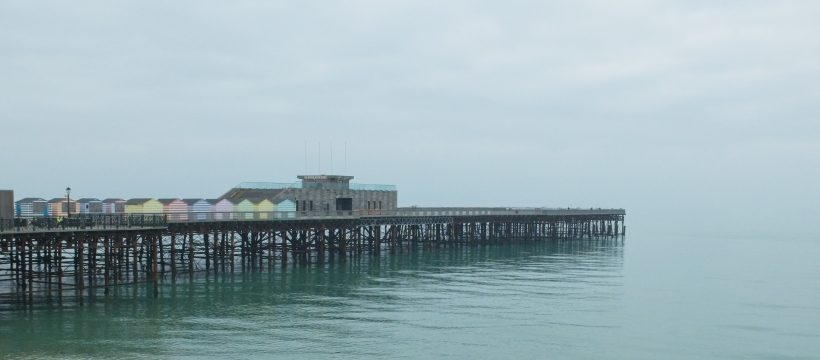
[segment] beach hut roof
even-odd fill
[[[134,198],[126,201],[125,205],[140,205],[145,203],[151,200],[150,198]]]
[[[126,200],[119,198],[107,198],[103,200],[103,203],[112,203],[121,202],[125,202]]]
[[[287,189],[263,189],[241,188],[233,188],[219,198],[222,199],[229,199],[237,203],[243,199],[264,198],[273,198]]]
[[[19,203],[26,203],[38,201],[46,201],[45,199],[39,198],[30,197],[28,198],[24,198],[17,201]]]
[[[213,205],[219,202],[221,200],[219,199],[206,199],[206,201],[212,205]]]
[[[182,199],[188,206],[193,205],[205,199],[197,198],[185,198],[187,199]]]
[[[54,198],[50,200],[49,199],[48,203],[58,203],[62,202],[66,200],[66,198]]]
[[[100,202],[100,200],[96,198],[83,198],[76,200],[76,202],[81,203],[99,202]]]
[[[257,204],[261,203],[261,202],[266,200],[271,203],[273,203],[272,199],[267,197],[251,197],[253,198],[248,198],[252,203]]]
[[[163,198],[157,200],[164,205],[167,205],[173,202],[181,200],[182,199],[172,198]]]

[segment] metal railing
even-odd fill
[[[397,191],[397,187],[395,185],[379,184],[368,184],[352,183],[348,186],[350,190],[378,191]]]
[[[286,183],[264,182],[243,182],[234,187],[240,189],[256,189],[269,190],[292,189],[302,189],[304,185],[300,182]],[[349,186],[349,190],[378,191],[397,191],[396,185],[378,184],[372,184],[350,183]]]
[[[287,183],[263,182],[243,182],[238,185],[234,188],[245,189],[259,189],[268,190],[289,189],[291,188],[300,189],[302,186],[301,182]]]
[[[155,228],[167,226],[167,221],[166,214],[77,214],[70,217],[41,217],[8,219],[0,220],[0,232],[19,232],[42,231],[122,229],[125,228]]]
[[[304,219],[343,218],[378,217],[467,216],[500,216],[523,215],[551,215],[556,216],[567,215],[625,215],[625,209],[575,208],[473,208],[402,208],[391,210],[307,211],[244,212],[204,212],[170,213],[165,214],[169,222],[176,223],[182,222],[243,221],[258,220],[262,221]]]
[[[387,216],[478,216],[483,215],[494,216],[517,215],[551,215],[555,216],[566,215],[625,215],[625,209],[581,208],[522,208],[490,207],[486,208],[478,207],[406,207],[386,211],[393,212]]]
[[[510,208],[494,207],[490,208],[470,207],[459,208],[449,207],[410,207],[390,210],[309,211],[239,212],[188,212],[145,214],[81,214],[66,218],[54,217],[22,218],[0,221],[0,232],[19,231],[78,229],[100,229],[146,227],[165,227],[169,223],[211,222],[216,221],[262,221],[328,219],[349,219],[373,217],[429,217],[444,216],[448,217],[461,216],[509,216],[544,215],[559,216],[602,215],[625,215],[625,209],[577,208]]]
[[[319,211],[307,212],[285,211],[275,211],[273,212],[202,212],[170,213],[164,214],[167,218],[168,222],[174,223],[195,222],[230,221],[248,221],[255,220],[264,221],[281,220],[304,219],[327,218],[352,218],[357,216],[356,211]]]

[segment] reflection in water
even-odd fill
[[[555,337],[604,331],[617,323],[611,315],[622,294],[623,243],[619,240],[555,240],[535,243],[441,249],[371,257],[336,259],[320,265],[283,267],[270,272],[197,276],[194,280],[163,283],[160,298],[152,299],[148,285],[119,286],[105,297],[100,289],[80,307],[67,298],[28,309],[13,304],[0,313],[0,354],[15,357],[25,354],[43,358],[79,356],[180,357],[325,357],[342,354],[346,357],[463,357],[467,352],[489,357],[544,357],[542,352],[556,346]]]

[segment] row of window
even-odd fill
[[[308,201],[304,200],[301,201],[301,206],[300,208],[300,203],[297,199],[296,204],[296,211],[314,211],[314,203],[312,200]],[[329,210],[329,204],[326,204],[326,209],[324,210]]]
[[[301,203],[297,199],[296,204],[296,211],[315,211],[314,204],[313,200],[302,200]],[[377,209],[379,210],[383,209],[383,205],[382,201],[367,201],[367,210],[373,210]],[[329,211],[330,209],[330,204],[325,204],[324,209],[322,210]]]

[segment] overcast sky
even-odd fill
[[[300,173],[348,173],[358,182],[397,184],[400,205],[552,206],[625,207],[630,225],[676,232],[708,232],[748,234],[818,234],[820,214],[820,2],[814,1],[327,1],[195,1],[2,1],[0,11],[0,188],[14,188],[16,196],[60,197],[68,185],[78,197],[216,197],[241,181],[292,181]]]

